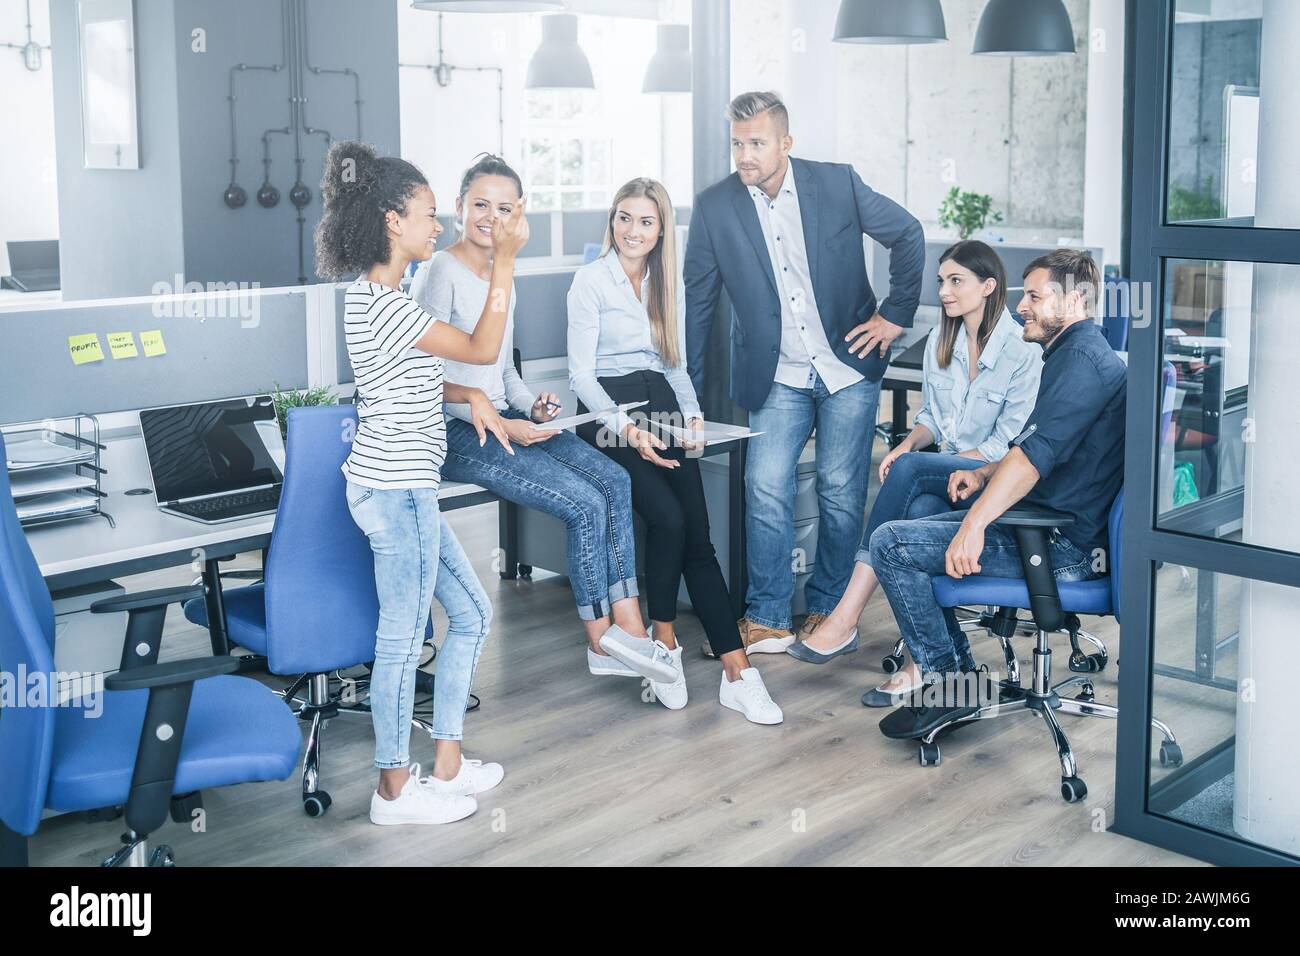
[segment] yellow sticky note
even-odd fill
[[[111,332],[107,334],[109,348],[113,359],[133,358],[138,356],[133,333],[129,332]]]
[[[89,333],[69,336],[68,341],[69,352],[73,362],[77,365],[100,361],[104,358],[100,342],[96,333]]]
[[[152,357],[165,354],[166,350],[162,330],[141,331],[141,343],[145,357]]]

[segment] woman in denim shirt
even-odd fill
[[[882,460],[879,471],[882,486],[871,512],[848,589],[832,614],[815,625],[805,640],[787,649],[792,656],[815,664],[858,649],[857,621],[879,582],[868,561],[871,534],[886,521],[929,516],[954,509],[946,494],[949,475],[960,469],[970,469],[1001,459],[1033,410],[1042,367],[1042,348],[1024,341],[1022,328],[1005,309],[1006,271],[994,250],[982,241],[968,240],[949,247],[940,257],[938,280],[943,317],[927,339],[922,380],[923,405],[908,436]],[[921,683],[914,664],[863,698],[867,706],[888,705]],[[938,452],[921,451],[934,444]]]

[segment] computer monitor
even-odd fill
[[[284,450],[274,405],[270,395],[141,410],[140,421],[157,501],[161,504],[278,485],[283,482]]]

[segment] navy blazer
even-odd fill
[[[924,235],[920,223],[901,206],[866,186],[851,165],[791,159],[815,300],[829,342],[837,358],[872,381],[880,381],[889,362],[875,350],[862,359],[850,355],[844,335],[878,311],[892,323],[910,328],[919,300],[925,258]],[[688,366],[697,394],[703,394],[704,360],[720,291],[724,286],[731,303],[731,397],[750,412],[761,408],[774,382],[782,333],[781,308],[776,282],[753,198],[736,172],[698,194],[692,208],[684,267]],[[863,233],[891,250],[890,293],[886,301],[878,304],[866,274]]]

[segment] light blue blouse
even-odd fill
[[[638,299],[616,253],[611,251],[576,271],[568,296],[568,363],[571,389],[589,410],[606,408],[616,404],[597,381],[601,377],[615,377],[643,370],[662,372],[672,389],[685,420],[703,416],[686,365],[684,285],[677,282],[677,332],[680,360],[678,366],[668,367],[653,342],[650,321],[644,302],[648,289],[648,276],[642,285],[642,298]],[[631,420],[624,413],[602,417],[601,423],[619,433]]]
[[[1042,347],[1023,340],[1023,329],[1005,310],[978,360],[978,371],[973,382],[970,377],[969,355],[964,324],[958,328],[951,362],[946,369],[939,366],[937,356],[940,327],[936,327],[928,336],[923,365],[923,403],[914,423],[927,426],[941,452],[954,454],[974,448],[987,463],[1000,460],[1007,452],[1010,440],[1019,434],[1034,407],[1042,369]]]

